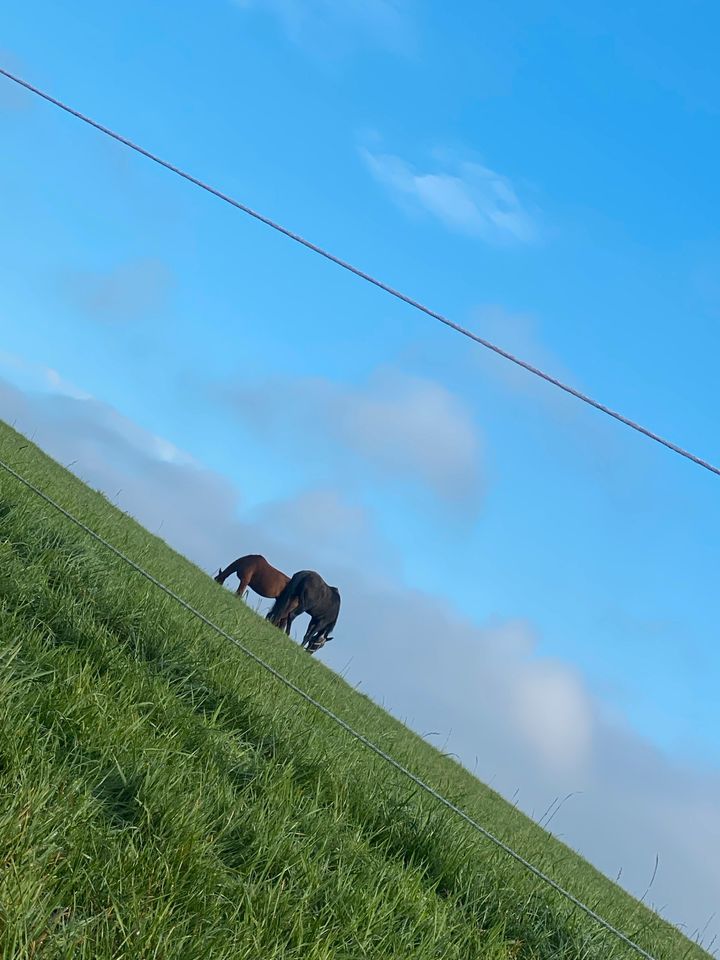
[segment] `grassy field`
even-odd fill
[[[358,960],[362,958],[588,960],[637,956],[393,770],[25,488],[0,470],[0,956],[4,958],[205,958],[243,960]],[[659,958],[708,956],[495,794],[286,639],[204,574],[45,456],[17,433],[0,423],[0,456],[270,663],[440,790]]]

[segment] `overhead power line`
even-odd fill
[[[236,646],[243,654],[345,731],[353,738],[415,784],[419,788],[461,819],[478,833],[513,859],[543,883],[550,887],[606,930],[646,960],[657,960],[650,953],[499,838],[429,784],[372,741],[356,730],[336,713],[314,698],[231,634],[218,625],[177,593],[142,567],[3,460],[0,458],[0,468],[53,508],[190,613],[213,631]]]
[[[339,266],[495,353],[596,409],[671,450],[675,453],[720,476],[720,468],[605,405],[530,363],[518,357],[425,305],[303,237],[295,232],[199,179],[61,101],[0,66],[0,74],[36,95],[156,163]]]

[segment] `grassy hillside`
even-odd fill
[[[368,958],[567,960],[636,956],[426,796],[324,717],[6,474],[0,470],[0,950],[1,958],[169,958],[349,960]],[[660,958],[708,956],[451,761],[443,756],[268,625],[225,590],[1,423],[0,456],[301,686],[450,797]]]

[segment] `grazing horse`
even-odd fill
[[[301,645],[312,654],[333,638],[328,635],[337,622],[340,606],[340,596],[338,588],[329,586],[315,571],[301,571],[295,573],[277,599],[267,616],[269,621],[279,627],[284,623],[288,635],[293,620],[299,615],[307,611],[311,619]]]
[[[280,595],[289,582],[290,578],[279,570],[275,568],[261,555],[247,555],[236,560],[224,569],[220,569],[214,580],[222,585],[228,577],[235,573],[240,581],[236,594],[242,597],[248,587],[262,597],[274,599]],[[289,624],[286,629],[289,633]]]

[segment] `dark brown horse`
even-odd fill
[[[288,635],[293,620],[302,613],[307,612],[311,619],[301,645],[313,654],[332,638],[329,634],[337,622],[340,606],[340,596],[338,588],[329,586],[315,571],[300,571],[293,576],[277,599],[267,616],[268,620],[280,628],[284,625]]]
[[[261,555],[247,555],[236,560],[224,569],[220,569],[214,580],[222,585],[228,577],[235,573],[240,581],[236,593],[241,598],[248,587],[262,597],[274,599],[280,595],[291,579],[279,570],[275,568]],[[289,634],[289,624],[282,623]]]

